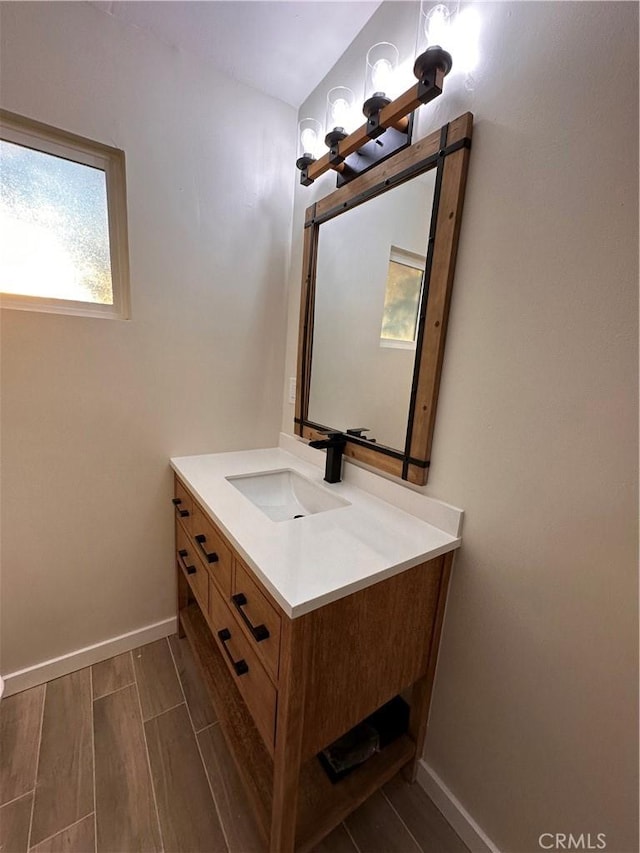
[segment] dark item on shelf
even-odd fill
[[[375,754],[383,749],[407,731],[409,723],[409,706],[400,696],[396,696],[317,755],[318,759],[333,784],[337,783]]]
[[[352,729],[321,752],[319,756],[321,763],[332,779],[337,778],[342,778],[351,770],[363,763],[374,754],[379,751],[379,735],[376,729],[366,722],[362,722]]]

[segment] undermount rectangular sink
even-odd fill
[[[291,469],[271,471],[226,477],[228,481],[273,521],[285,521],[303,517],[350,505],[349,501],[343,499],[318,486]]]

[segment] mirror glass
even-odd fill
[[[404,450],[415,358],[419,311],[423,296],[423,282],[436,173],[433,169],[323,223],[319,228],[308,419],[314,423],[343,431],[355,428],[369,428],[366,437],[394,449]]]

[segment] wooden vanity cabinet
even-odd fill
[[[451,564],[452,554],[441,556],[291,620],[286,615],[182,483],[176,478],[176,547],[179,631],[187,636],[206,683],[220,723],[271,853],[309,850],[400,769],[413,781],[422,750]],[[319,752],[399,693],[409,690],[411,698],[409,730],[336,784],[330,781],[316,756]],[[185,517],[177,510],[186,508],[192,513]],[[204,530],[205,542],[195,542]]]

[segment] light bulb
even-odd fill
[[[326,131],[329,133],[338,128],[342,128],[347,133],[354,129],[354,123],[356,119],[354,112],[355,95],[350,88],[343,86],[338,86],[330,89],[327,95],[326,126]]]
[[[385,93],[387,92],[391,79],[393,68],[389,60],[383,58],[378,60],[374,65],[372,71],[372,81],[376,90]]]
[[[314,157],[318,147],[318,137],[316,132],[311,128],[308,127],[301,131],[300,139],[304,153]]]
[[[431,9],[426,15],[424,21],[425,33],[427,40],[427,46],[438,45],[442,47],[446,47],[449,39],[450,25],[450,12],[446,5],[442,4],[438,4]]]
[[[365,89],[365,101],[376,95],[382,95],[388,99],[395,97],[395,89],[397,84],[396,77],[399,56],[397,48],[389,42],[381,42],[372,46],[367,53],[366,60]]]
[[[332,109],[333,125],[345,127],[348,122],[349,113],[350,107],[346,100],[342,98],[338,98],[333,104]]]
[[[315,119],[308,117],[300,121],[298,127],[298,159],[302,161],[314,160],[320,156],[322,127],[319,122]]]
[[[457,70],[469,75],[476,67],[479,60],[479,49],[480,17],[477,10],[472,7],[466,7],[457,15],[454,27],[455,42],[454,46]]]

